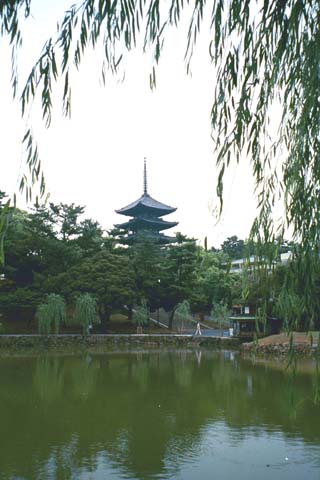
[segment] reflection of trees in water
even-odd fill
[[[130,378],[142,391],[146,391],[148,384],[149,369],[150,367],[148,360],[146,358],[138,357],[136,362],[134,362],[131,369],[130,370],[131,375]],[[143,409],[143,404],[142,407]]]
[[[112,463],[131,478],[147,479],[156,474],[164,477],[167,469],[178,472],[180,459],[189,457],[191,451],[198,451],[206,426],[226,424],[230,427],[233,441],[241,442],[249,428],[254,433],[281,431],[287,436],[302,437],[309,442],[320,442],[320,421],[319,408],[312,403],[312,377],[296,375],[293,384],[295,416],[290,415],[290,392],[287,373],[260,365],[254,366],[251,362],[242,360],[236,355],[227,352],[217,353],[202,352],[200,368],[195,352],[177,352],[97,355],[92,357],[40,358],[28,362],[24,376],[15,377],[17,362],[0,364],[0,376],[4,368],[0,390],[0,421],[7,441],[0,451],[0,465],[7,474],[37,479],[37,470],[47,471],[53,465],[60,470],[56,478],[70,478],[69,474],[83,467],[94,471],[101,456],[112,459]],[[12,389],[11,404],[1,402],[1,393]],[[23,448],[17,462],[16,432],[18,430]],[[35,463],[30,462],[30,457],[36,459]]]
[[[316,404],[320,405],[320,367],[319,362],[320,364],[320,359],[317,359],[316,369],[316,373],[313,377],[313,395],[314,401]]]
[[[57,357],[42,357],[37,359],[33,377],[33,382],[35,391],[43,402],[47,403],[53,402],[61,396],[64,383],[64,377],[61,360]]]
[[[188,363],[176,362],[174,368],[174,377],[176,382],[179,387],[185,388],[189,388],[192,382],[193,370]]]
[[[86,355],[80,362],[78,358],[75,368],[71,368],[69,376],[64,359],[65,358],[51,356],[38,358],[36,364],[33,375],[33,379],[34,389],[37,393],[42,401],[47,402],[53,402],[62,397],[63,390],[66,379],[71,380],[73,394],[77,397],[84,399],[95,389],[95,384],[97,377],[97,368],[99,368],[99,363],[92,360],[92,356]]]
[[[95,393],[95,388],[99,366],[99,362],[93,360],[90,355],[86,355],[83,359],[81,363],[81,368],[73,368],[71,372],[72,382],[72,389],[75,396],[80,398],[85,401],[89,395]]]
[[[78,440],[75,434],[73,435],[68,443],[60,444],[55,445],[51,450],[48,459],[44,462],[42,458],[37,458],[37,460],[41,466],[36,477],[33,478],[46,479],[71,479],[74,466],[77,462],[77,458]]]

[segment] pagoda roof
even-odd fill
[[[134,216],[138,214],[144,213],[148,211],[152,211],[158,215],[156,216],[163,216],[171,213],[177,210],[176,208],[169,206],[154,199],[149,194],[145,192],[140,198],[128,205],[120,209],[116,210],[116,213],[129,216]],[[170,228],[169,226],[165,228]]]
[[[138,227],[144,229],[150,229],[163,230],[171,228],[179,224],[176,222],[171,222],[165,221],[160,218],[147,218],[139,216],[140,217],[133,218],[128,221],[121,224],[114,225],[117,228],[122,228],[126,229],[133,230]]]
[[[152,239],[156,241],[156,242],[164,245],[169,243],[173,243],[177,241],[175,237],[167,236],[162,233],[158,233],[157,231],[156,235],[154,232],[150,231],[150,234],[145,236],[146,239]],[[138,237],[136,233],[130,233],[125,237],[124,238],[124,242],[130,245],[137,241]]]

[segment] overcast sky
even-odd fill
[[[79,73],[73,77],[72,92],[72,120],[62,118],[59,97],[51,127],[46,131],[39,120],[36,104],[31,118],[38,142],[51,201],[86,205],[86,216],[97,220],[107,230],[123,219],[113,211],[130,203],[143,193],[143,158],[147,157],[148,183],[149,194],[158,200],[177,208],[176,212],[166,219],[180,222],[172,232],[178,231],[198,239],[201,245],[207,235],[209,245],[219,246],[226,237],[234,234],[246,239],[255,211],[250,171],[246,162],[230,171],[226,180],[225,205],[222,217],[217,224],[213,212],[216,205],[215,189],[217,175],[213,142],[211,138],[210,113],[216,74],[210,64],[206,38],[199,42],[193,64],[192,77],[186,75],[183,59],[185,43],[174,31],[168,38],[157,76],[157,90],[151,91],[149,87],[150,59],[136,51],[130,55],[124,65],[126,79],[108,77],[106,86],[100,85],[100,59],[96,52],[89,52]],[[12,195],[18,188],[19,176],[25,170],[21,144],[24,128],[18,104],[12,102],[10,88],[10,51],[3,39],[0,44],[1,73],[0,80],[1,109],[0,114],[1,189]],[[24,48],[20,56],[21,76],[27,72],[49,33],[53,33],[57,21],[69,5],[69,1],[44,2],[40,0],[32,0],[33,16],[28,22],[24,31]],[[25,205],[19,200],[18,205]]]

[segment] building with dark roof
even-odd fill
[[[160,218],[176,211],[176,208],[171,207],[156,200],[149,195],[147,191],[147,177],[146,162],[144,159],[143,189],[143,193],[141,197],[123,208],[116,210],[116,213],[130,217],[133,217],[123,223],[114,225],[117,228],[123,230],[123,235],[127,243],[132,243],[139,237],[154,240],[159,243],[164,244],[168,243],[174,240],[173,238],[163,234],[162,231],[169,229],[178,225],[178,222],[172,222],[164,220]]]

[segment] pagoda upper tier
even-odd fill
[[[151,213],[151,212],[157,216],[163,216],[172,213],[178,209],[169,206],[158,201],[153,198],[147,193],[145,192],[140,198],[123,208],[116,210],[116,213],[129,216],[134,216],[146,213]]]
[[[122,228],[134,231],[141,229],[153,230],[154,229],[158,231],[165,230],[176,226],[179,222],[168,222],[156,217],[148,217],[138,215],[140,216],[135,217],[124,223],[115,225],[118,228]]]
[[[116,213],[127,216],[134,217],[125,222],[114,226],[118,228],[123,229],[127,232],[127,239],[131,242],[138,236],[142,235],[149,238],[153,238],[161,243],[168,243],[174,240],[172,237],[168,237],[159,232],[176,226],[179,222],[171,222],[163,220],[162,217],[176,211],[176,209],[158,201],[151,197],[147,191],[147,180],[146,163],[144,160],[144,190],[142,195],[139,199],[120,209],[116,210]]]

